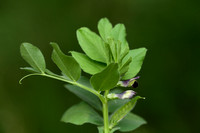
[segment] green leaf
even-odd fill
[[[102,110],[101,102],[100,101],[98,97],[90,92],[83,89],[79,87],[69,84],[65,85],[65,88],[69,89],[68,90],[76,95],[83,100],[89,104],[93,107],[100,111]],[[81,77],[78,81],[79,83],[84,84],[84,85],[89,87],[90,88],[91,88],[90,83],[88,79],[84,77]]]
[[[123,52],[121,52],[120,57],[119,65],[120,63],[120,66],[124,58],[129,52],[129,50],[128,43],[126,41],[127,45],[126,47],[125,47]]]
[[[46,72],[45,71],[46,64],[45,63],[44,57],[40,50],[35,46],[29,43],[22,43],[20,47],[20,51],[21,55],[25,61],[29,63],[34,69],[42,73]]]
[[[115,87],[119,80],[120,76],[118,70],[118,64],[114,63],[111,63],[111,64],[107,66],[104,70],[99,73],[96,74],[91,77],[90,81],[94,89],[98,91],[103,91],[111,89]]]
[[[61,121],[65,122],[66,123],[71,123],[77,125],[81,125],[85,123],[89,123],[97,125],[103,125],[103,120],[101,116],[92,108],[87,104],[83,102],[80,103],[75,105],[70,108],[66,111],[62,117]]]
[[[45,70],[45,71],[47,74],[59,77],[63,77],[54,73],[48,69]]]
[[[104,133],[104,127],[100,126],[102,127],[97,127],[98,129],[98,133]]]
[[[126,49],[128,47],[128,43],[126,41],[126,30],[124,24],[117,24],[117,26],[116,24],[112,30],[111,35],[117,42],[119,40],[121,43],[121,53],[123,53]]]
[[[139,49],[130,50],[128,54],[125,58],[128,58],[132,57],[132,62],[130,63],[128,71],[126,73],[122,78],[124,80],[125,80],[135,77],[140,70],[142,66],[143,62],[144,59],[146,54],[147,50],[146,48],[137,48]]]
[[[142,97],[138,96],[137,96],[130,101],[125,104],[112,114],[110,121],[110,127],[112,128],[120,121],[133,109],[136,104],[137,100],[139,99],[143,99]]]
[[[128,71],[130,63],[132,62],[132,58],[130,57],[129,56],[128,60],[127,60],[123,62],[122,61],[122,65],[119,70],[120,71],[120,75],[123,75],[124,74]]]
[[[35,68],[29,67],[20,67],[21,70],[25,70],[33,73],[39,73],[39,71],[34,69]]]
[[[106,67],[106,65],[102,63],[95,61],[89,58],[87,55],[80,53],[72,51],[71,53],[74,58],[79,64],[83,71],[92,75],[93,75],[100,72],[101,71]]]
[[[120,130],[122,132],[128,132],[134,130],[142,125],[146,124],[147,122],[141,117],[135,114],[131,113],[129,113],[128,115],[127,113],[127,117],[126,115],[123,120],[121,120],[117,126],[118,127],[120,127],[119,131]]]
[[[105,44],[101,38],[95,33],[89,30],[88,28],[84,27],[77,30],[77,35],[78,41],[81,47],[86,54],[92,59],[100,62],[107,63],[108,61],[107,48],[106,50]]]
[[[114,100],[109,100],[108,103],[108,111],[110,112],[114,112],[115,111],[125,104],[131,100],[129,99],[112,99]]]
[[[108,39],[108,44],[109,42],[110,50],[113,58],[116,64],[117,62],[118,64],[118,62],[120,58],[121,47],[121,43],[119,41],[115,41],[112,39]]]
[[[54,49],[52,53],[52,59],[54,62],[59,68],[62,72],[72,80],[76,81],[80,78],[81,72],[80,66],[79,65],[75,60],[73,57],[65,55],[60,49],[58,45],[57,44],[52,42],[53,43],[50,43]]]
[[[99,33],[105,42],[107,42],[107,39],[111,37],[111,34],[110,36],[112,29],[112,25],[107,18],[102,18],[98,23],[98,29]]]

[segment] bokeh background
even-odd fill
[[[64,111],[72,105],[81,101],[76,96],[64,89],[63,84],[65,83],[42,77],[32,77],[25,80],[22,86],[18,84],[19,79],[27,73],[18,68],[28,65],[21,57],[19,51],[19,47],[22,42],[29,42],[40,48],[45,56],[48,68],[53,71],[59,73],[58,69],[52,62],[50,58],[52,49],[48,42],[54,41],[58,43],[63,51],[66,53],[71,50],[81,51],[77,41],[75,32],[80,27],[85,26],[97,32],[96,26],[99,19],[103,17],[108,17],[113,24],[119,23],[124,23],[127,29],[127,39],[131,48],[135,48],[144,47],[148,48],[148,53],[145,59],[143,67],[140,73],[141,78],[139,79],[140,87],[136,90],[141,96],[145,96],[148,99],[139,102],[134,110],[135,113],[144,117],[149,123],[132,132],[133,133],[195,133],[200,132],[200,128],[199,124],[200,118],[200,83],[199,79],[200,41],[200,1],[196,0],[128,0],[60,0],[0,0],[0,133],[76,133],[80,132],[91,133],[97,132],[96,127],[92,125],[88,124],[78,127],[71,124],[66,124],[59,121]]]

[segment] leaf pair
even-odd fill
[[[51,44],[54,49],[52,55],[52,59],[54,62],[64,74],[70,78],[71,80],[76,81],[80,78],[81,72],[81,70],[78,63],[71,57],[66,55],[60,50],[59,46],[55,43],[51,43]],[[21,56],[25,59],[24,60],[30,64],[32,68],[22,68],[24,69],[33,71],[39,73],[44,74],[46,73],[44,72],[49,73],[49,70],[46,69],[46,66],[44,57],[41,51],[35,46],[29,43],[22,43],[20,47]]]
[[[140,71],[144,58],[146,54],[146,48],[142,48],[131,50],[129,52],[129,47],[127,42],[126,39],[126,30],[124,25],[122,24],[116,24],[113,29],[112,25],[107,18],[102,18],[98,23],[98,29],[100,34],[104,41],[108,43],[110,45],[112,56],[113,54],[114,60],[119,62],[119,71],[121,76],[122,74],[122,79],[124,80],[132,78]],[[118,42],[118,40],[120,42],[120,46]],[[120,50],[120,54],[119,52]]]
[[[77,38],[80,45],[83,50],[86,54],[87,55],[76,52],[71,52],[76,61],[80,64],[80,66],[85,72],[93,75],[99,72],[105,68],[107,64],[120,62],[120,60],[122,60],[121,56],[125,56],[128,52],[129,48],[125,38],[126,36],[125,26],[122,24],[118,24],[113,28],[112,29],[112,25],[107,18],[104,18],[99,21],[98,25],[98,29],[101,36],[101,37],[87,28],[85,27],[81,28],[77,30]],[[110,54],[112,54],[112,58],[114,58],[114,62],[111,61]]]
[[[126,30],[124,24],[118,24],[114,26],[114,29],[113,27],[109,20],[106,18],[102,18],[98,23],[98,29],[101,36],[106,43],[109,43],[109,39],[113,40],[117,42],[118,40],[120,43],[120,52],[121,54],[119,55],[120,57],[123,52],[124,54],[124,51],[128,48],[129,50],[128,45],[128,43],[126,41]],[[112,46],[111,48],[113,48]]]

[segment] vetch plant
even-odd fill
[[[71,56],[64,54],[56,43],[52,42],[50,43],[53,48],[52,57],[51,57],[53,61],[61,71],[60,75],[52,72],[46,68],[45,60],[43,55],[37,47],[29,43],[22,43],[20,47],[21,55],[27,63],[28,62],[31,67],[25,67],[20,69],[31,71],[32,73],[25,76],[19,81],[21,83],[22,80],[27,77],[37,75],[43,76],[66,82],[65,88],[76,95],[84,101],[69,108],[64,114],[61,119],[63,122],[70,123],[77,125],[81,125],[85,123],[91,123],[97,126],[99,133],[112,133],[118,130],[122,132],[132,131],[147,122],[141,117],[131,112],[131,111],[135,106],[137,101],[144,98],[140,96],[136,96],[136,92],[131,89],[138,87],[138,82],[136,81],[139,77],[137,75],[141,68],[146,52],[146,48],[141,48],[130,50],[126,37],[125,25],[121,24],[117,24],[113,27],[107,18],[102,18],[98,23],[98,29],[100,36],[85,27],[83,27],[77,30],[77,38],[80,45],[85,54],[73,51],[70,51]],[[90,79],[81,76],[81,70],[91,75]],[[98,113],[102,110],[102,115]]]

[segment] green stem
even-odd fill
[[[108,90],[106,91],[105,92],[104,97],[104,101],[102,101],[103,107],[103,111],[104,125],[104,133],[109,133],[109,123],[108,110],[108,105],[107,96],[109,92]]]
[[[109,90],[106,90],[104,96],[104,97],[99,93],[98,92],[87,87],[77,82],[67,80],[63,78],[51,75],[45,74],[40,74],[43,76],[49,77],[55,79],[69,83],[75,85],[84,89],[94,94],[99,97],[99,98],[101,101],[103,105],[103,110],[104,126],[104,133],[108,133],[110,132],[109,129],[109,119],[108,114],[109,116],[108,111],[108,103],[107,96],[109,92]]]
[[[83,89],[88,91],[92,93],[98,97],[100,97],[98,98],[102,101],[104,101],[104,97],[97,91],[87,87],[88,86],[85,86],[75,81],[73,81],[60,77],[55,75],[51,75],[43,73],[35,73],[27,75],[20,79],[19,83],[22,84],[22,80],[23,80],[28,77],[33,76],[42,76],[47,77],[58,80],[69,83],[82,88]]]
[[[75,85],[84,89],[94,94],[100,98],[101,96],[101,94],[100,94],[96,91],[89,88],[77,82],[72,81],[59,77],[51,75],[46,74],[42,74],[40,75],[44,76],[55,79],[69,83]]]
[[[109,127],[108,106],[108,101],[107,96],[109,92],[109,90],[106,90],[103,97],[103,95],[102,95],[97,91],[87,87],[88,86],[85,86],[75,81],[71,81],[61,77],[56,76],[43,73],[36,73],[34,74],[30,74],[22,78],[19,82],[21,85],[21,81],[26,78],[30,76],[34,76],[38,75],[48,77],[54,79],[55,79],[69,83],[75,85],[84,89],[92,93],[98,97],[99,97],[99,98],[101,101],[103,105],[103,110],[104,126],[104,133],[110,133]]]

